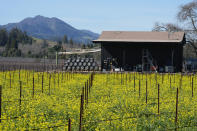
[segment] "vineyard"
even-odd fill
[[[197,77],[195,74],[180,74],[138,73],[130,72],[132,73],[82,73],[60,72],[36,72],[29,70],[16,70],[14,71],[4,71],[0,72],[0,118],[0,126],[1,130],[45,130],[49,129],[56,130],[176,130],[197,130],[197,93],[196,95]]]

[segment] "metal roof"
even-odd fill
[[[161,42],[178,43],[182,42],[185,34],[184,32],[140,32],[122,31],[103,31],[99,38],[97,38],[99,39],[92,41],[96,43],[103,42]]]

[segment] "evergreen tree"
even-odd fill
[[[68,43],[68,39],[66,35],[64,35],[62,42],[64,43]]]
[[[69,42],[69,44],[73,46],[74,43],[73,42],[72,37]]]
[[[8,40],[8,34],[6,30],[5,29],[1,29],[0,32],[0,46],[5,46],[7,44]]]

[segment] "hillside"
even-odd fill
[[[17,28],[23,31],[26,31],[28,35],[38,38],[42,39],[55,40],[60,39],[65,35],[67,35],[68,39],[72,38],[74,41],[87,43],[90,42],[90,41],[98,38],[99,34],[91,32],[92,31],[86,30],[79,30],[75,28],[63,21],[59,19],[54,17],[52,18],[50,18],[38,15],[39,16],[31,17],[27,18],[17,23],[10,23],[6,25],[0,26],[0,28],[7,28],[5,29],[10,30],[13,28]]]

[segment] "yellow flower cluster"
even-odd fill
[[[197,130],[195,126],[197,121],[197,75],[193,74],[158,74],[153,73],[149,74],[135,73],[117,73],[103,74],[95,73],[92,86],[88,95],[88,104],[84,106],[84,110],[82,122],[82,128],[85,130],[172,130],[176,128],[183,130]],[[68,126],[68,119],[71,118],[72,130],[78,130],[79,126],[80,108],[80,98],[82,92],[82,88],[90,77],[90,74],[71,73],[61,72],[52,73],[27,71],[23,70],[0,72],[0,85],[2,85],[2,101],[1,106],[2,112],[1,117],[0,130],[31,130],[35,129],[42,130],[67,130]],[[176,107],[177,95],[177,87],[178,89],[178,102]],[[177,115],[177,122],[175,120]]]
[[[168,130],[178,128],[185,130],[186,129],[197,129],[195,126],[197,119],[197,82],[196,75],[192,74],[159,74],[151,73],[153,74],[131,73],[114,73],[110,74],[96,74],[94,80],[89,99],[89,104],[85,110],[84,119],[84,125],[86,130],[151,130]],[[178,93],[177,122],[175,122],[176,112],[176,102],[177,88],[179,89]],[[158,93],[158,84],[159,86],[159,96]]]
[[[81,74],[61,73],[57,73],[37,72],[21,70],[21,71],[18,70],[14,71],[0,72],[0,85],[2,85],[2,101],[1,105],[2,113],[1,117],[0,130],[31,130],[33,129],[48,130],[52,127],[51,129],[59,130],[63,130],[68,128],[68,119],[70,118],[72,121],[72,128],[78,129],[78,123],[80,107],[80,97],[82,88],[84,84],[89,77],[89,75]],[[21,80],[21,85],[19,84]],[[21,86],[21,91],[19,90]]]

